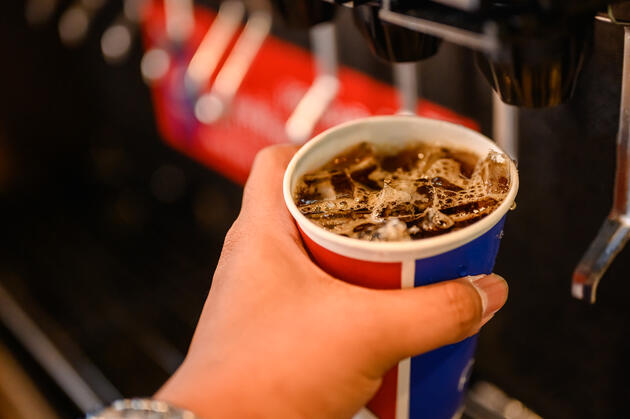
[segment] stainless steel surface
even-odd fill
[[[617,162],[615,180],[615,185],[613,207],[611,215],[616,218],[625,217],[630,217],[630,27],[624,27],[624,60],[622,78],[621,106],[620,110],[619,129],[617,140]]]
[[[418,70],[418,64],[413,62],[411,63],[393,63],[394,82],[396,87],[400,105],[399,109],[399,113],[408,114],[415,114],[418,100],[419,83]]]
[[[305,142],[310,137],[316,124],[323,115],[329,105],[335,97],[339,88],[339,81],[337,77],[338,62],[335,27],[333,22],[325,22],[317,25],[310,29],[311,47],[315,55],[316,65],[316,76],[313,83],[295,108],[285,125],[287,136],[294,142],[299,144]]]
[[[598,284],[615,257],[624,247],[630,237],[630,76],[630,26],[624,26],[624,54],[622,80],[621,102],[617,140],[617,158],[613,204],[611,211],[598,233],[576,268],[574,272],[571,292],[574,297],[592,303],[596,302],[596,292]]]
[[[518,113],[519,115],[518,107],[512,106],[504,103],[494,91],[492,91],[493,101],[493,138],[502,149],[513,159],[518,159],[519,126]]]
[[[626,216],[621,218],[609,218],[605,220],[596,237],[574,271],[571,292],[574,297],[595,304],[597,287],[601,279],[616,256],[624,247],[628,240],[630,231],[630,224]]]
[[[521,402],[509,396],[495,385],[485,381],[479,381],[473,385],[466,395],[464,412],[467,417],[474,419],[541,419],[541,417],[528,408]]]
[[[336,35],[334,22],[326,22],[316,25],[310,29],[309,33],[312,51],[315,57],[317,75],[327,75],[336,77],[338,68],[338,56],[336,40]]]

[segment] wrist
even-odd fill
[[[163,401],[173,405],[179,406],[193,412],[200,418],[208,419],[210,418],[225,417],[218,415],[224,408],[216,403],[215,399],[223,399],[216,396],[216,390],[209,386],[207,382],[199,377],[189,374],[183,363],[175,373],[156,393],[153,397],[156,400]]]
[[[287,417],[298,418],[303,416],[297,413],[297,409],[292,409],[286,394],[271,382],[268,374],[256,374],[253,367],[231,368],[224,364],[220,365],[197,365],[193,362],[185,361],[179,369],[155,395],[154,398],[192,411],[200,418],[207,419],[216,419],[242,417],[251,417],[270,418]]]

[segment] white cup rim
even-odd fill
[[[418,128],[428,130],[439,130],[443,133],[451,133],[454,142],[461,142],[463,147],[472,142],[478,147],[505,153],[493,141],[479,133],[463,126],[444,121],[415,116],[396,116],[377,116],[358,119],[331,128],[314,137],[298,150],[287,167],[283,182],[283,193],[286,206],[302,231],[317,244],[335,253],[351,258],[376,262],[397,262],[412,259],[426,258],[447,252],[463,245],[484,234],[497,224],[510,209],[515,200],[519,184],[517,169],[514,162],[510,160],[510,190],[502,203],[489,215],[471,225],[456,231],[433,237],[409,241],[375,242],[346,237],[328,231],[311,221],[300,212],[292,196],[296,170],[306,157],[324,143],[332,141],[342,133],[373,128],[385,129],[389,126],[394,127],[399,124],[407,124],[411,128]],[[343,151],[346,146],[339,148],[336,153]],[[329,160],[319,162],[320,167]]]

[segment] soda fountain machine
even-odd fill
[[[3,65],[2,89],[13,104],[0,110],[0,163],[11,160],[11,151],[52,171],[44,176],[28,177],[28,163],[18,177],[30,180],[6,188],[0,169],[0,196],[8,205],[10,220],[0,263],[0,338],[22,349],[78,413],[118,398],[153,392],[182,360],[208,285],[208,254],[218,253],[225,231],[238,210],[240,191],[256,152],[267,144],[302,142],[326,128],[354,118],[378,114],[411,113],[445,119],[477,129],[495,139],[518,164],[521,183],[516,209],[508,219],[496,269],[510,283],[510,300],[481,333],[463,418],[622,418],[630,407],[628,309],[630,259],[624,246],[630,236],[630,97],[630,2],[598,0],[202,0],[75,0],[26,0],[22,6],[12,1],[0,6],[0,14],[12,17],[0,29],[0,53],[13,58]],[[57,214],[49,193],[69,191],[99,204],[80,206],[80,199],[67,199]],[[146,225],[154,227],[170,240],[146,239]],[[144,381],[121,374],[121,370],[142,370]],[[182,271],[192,276],[186,290],[178,284]],[[144,299],[160,302],[164,310],[154,312]],[[86,315],[82,307],[100,307],[99,316]],[[103,348],[100,335],[114,336],[111,346]],[[152,141],[157,135],[153,124],[170,149]],[[51,210],[49,218],[25,207]],[[59,161],[78,167],[75,171],[55,165]],[[75,224],[92,213],[89,224]],[[86,183],[76,180],[93,172]],[[5,148],[5,137],[16,139]]]

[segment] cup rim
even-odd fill
[[[359,129],[366,125],[399,123],[408,124],[424,124],[430,128],[432,126],[452,130],[454,135],[462,134],[485,143],[488,149],[498,151],[507,154],[490,139],[482,134],[463,126],[440,120],[416,116],[389,115],[391,116],[375,116],[357,119],[333,127],[317,135],[302,146],[293,157],[286,169],[283,181],[283,193],[286,206],[302,232],[319,245],[337,254],[356,259],[377,262],[392,262],[429,257],[444,253],[461,246],[484,234],[498,223],[513,205],[519,186],[519,180],[516,166],[510,158],[510,190],[504,200],[492,213],[480,220],[459,230],[428,238],[409,241],[375,242],[342,236],[324,229],[310,220],[300,212],[293,199],[292,183],[295,171],[301,161],[319,144],[333,138],[338,131],[353,127]]]

